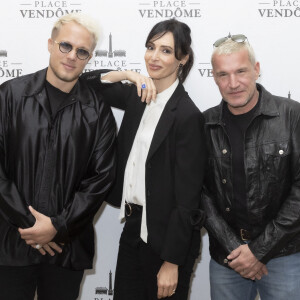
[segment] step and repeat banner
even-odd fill
[[[192,28],[193,47],[195,54],[195,64],[185,84],[186,89],[201,111],[219,103],[221,99],[213,79],[210,61],[214,41],[229,34],[245,34],[254,48],[258,60],[261,64],[261,75],[259,80],[271,93],[299,100],[300,98],[299,76],[300,62],[299,52],[300,38],[298,31],[300,24],[300,0],[175,0],[171,1],[135,0],[47,0],[43,1],[21,0],[1,1],[0,8],[0,83],[10,79],[30,73],[47,66],[49,57],[47,47],[47,43],[54,21],[63,15],[74,11],[87,13],[98,20],[101,30],[101,37],[86,71],[102,68],[123,70],[127,69],[145,73],[144,57],[146,36],[154,24],[164,19],[175,18],[188,24]],[[101,209],[95,219],[96,235],[96,256],[94,262],[94,269],[86,272],[82,285],[80,300],[112,300],[115,269],[119,238],[123,225],[118,219],[119,210],[105,204]],[[208,270],[209,259],[207,233],[202,230],[203,241],[199,258],[192,281],[190,300],[210,300],[209,292],[210,288]],[[116,120],[120,124],[123,113],[114,109]]]

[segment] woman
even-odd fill
[[[182,84],[186,78],[193,64],[193,52],[191,48],[190,28],[184,23],[171,19],[156,24],[149,33],[146,43],[145,61],[148,73],[152,80],[133,72],[111,72],[102,77],[102,83],[95,82],[104,98],[110,105],[121,109],[125,112],[118,136],[118,170],[117,179],[109,199],[121,208],[121,216],[127,218],[121,237],[116,271],[114,295],[114,300],[127,300],[160,299],[166,297],[183,300],[188,298],[190,278],[195,260],[199,253],[200,239],[200,228],[203,221],[203,215],[199,208],[200,195],[206,157],[203,130],[204,121],[201,113],[186,93]],[[118,84],[103,84],[104,81],[114,82],[127,79],[135,83],[140,94],[140,87],[143,88],[142,100],[153,98],[153,91],[157,91],[156,100],[147,105],[141,101],[134,86]],[[89,80],[99,77],[92,73],[88,73]]]

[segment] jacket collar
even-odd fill
[[[32,76],[26,85],[24,91],[24,96],[32,96],[41,93],[45,87],[45,83],[46,79],[47,68],[45,68],[33,74],[33,78]]]
[[[259,92],[259,102],[258,104],[259,106],[254,116],[255,117],[259,115],[266,115],[264,116],[274,117],[279,116],[279,111],[277,106],[273,98],[273,95],[264,88],[261,84],[257,83],[256,84],[257,88]],[[220,124],[222,123],[223,115],[223,107],[227,103],[222,99],[221,103],[217,106],[216,107],[211,109],[213,111],[207,116],[209,116],[207,121],[206,124],[211,125],[215,125]]]
[[[45,93],[45,86],[47,70],[49,68],[45,68],[33,74],[33,78],[30,78],[24,90],[24,96],[31,96]],[[72,90],[69,94],[68,100],[67,101],[63,103],[66,105],[70,104],[74,102],[79,101],[84,104],[89,105],[87,104],[92,104],[90,97],[90,94],[88,86],[86,85],[84,81],[79,78]]]
[[[180,82],[171,97],[168,101],[160,118],[156,128],[155,131],[150,147],[147,158],[147,160],[149,160],[159,147],[160,145],[166,137],[169,131],[173,124],[175,118],[175,114],[178,104],[179,100],[182,98],[185,93],[185,89],[181,83]]]

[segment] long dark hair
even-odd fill
[[[194,56],[193,51],[191,47],[191,31],[188,25],[175,19],[170,19],[168,20],[162,21],[156,24],[151,30],[147,38],[145,43],[146,47],[150,41],[156,40],[162,37],[165,33],[170,32],[172,33],[174,38],[175,54],[176,59],[179,60],[183,58],[184,56],[189,55],[189,59],[184,66],[179,66],[178,75],[179,80],[183,83],[188,75],[193,65],[194,61]]]

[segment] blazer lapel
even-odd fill
[[[183,86],[179,82],[179,84],[175,91],[167,103],[164,109],[156,128],[154,134],[150,147],[149,152],[147,157],[147,161],[151,158],[166,137],[169,131],[173,124],[175,118],[175,114],[177,107],[178,102],[184,90]]]

